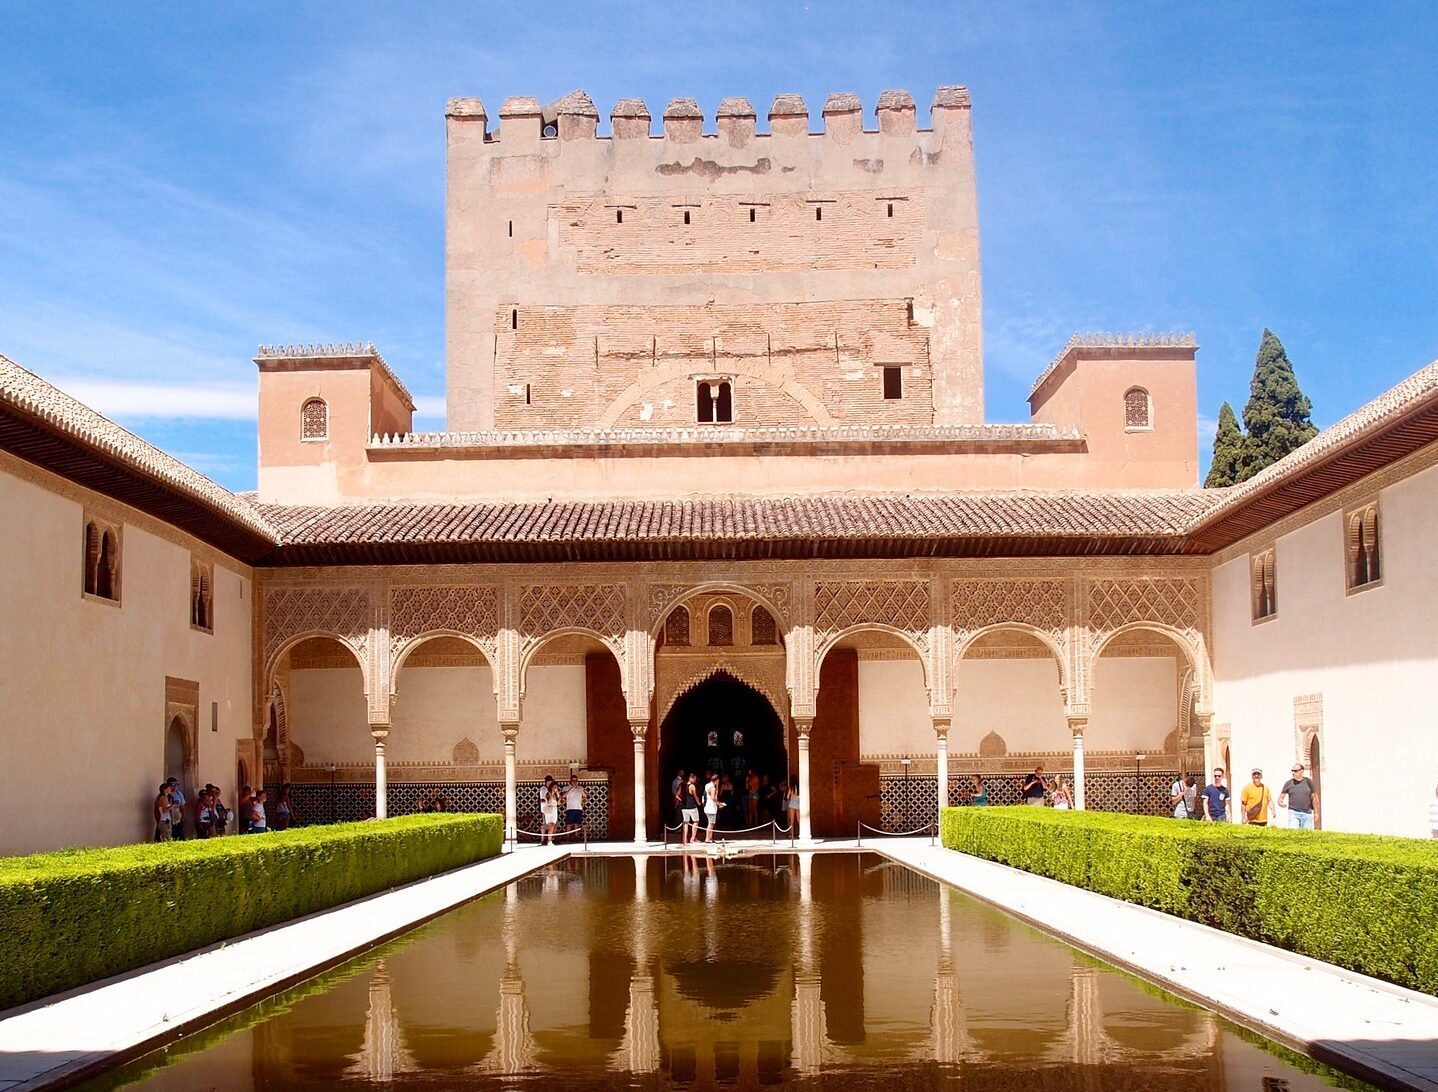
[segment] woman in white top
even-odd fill
[[[786,788],[786,815],[790,832],[796,832],[799,820],[801,800],[797,778],[792,778]]]
[[[547,786],[547,790],[541,803],[541,808],[543,824],[543,842],[553,845],[553,839],[558,824],[560,797],[557,783],[550,781]]]
[[[705,787],[704,811],[707,827],[705,841],[712,842],[718,814],[719,808],[723,806],[719,799],[720,786],[718,773],[714,773]]]
[[[1055,787],[1052,793],[1052,807],[1061,810],[1071,810],[1074,806],[1072,792],[1063,778],[1060,776],[1055,778]]]

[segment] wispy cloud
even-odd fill
[[[257,415],[257,397],[255,388],[236,385],[219,385],[203,386],[59,376],[49,379],[59,388],[107,417],[136,419],[163,418],[254,420]]]

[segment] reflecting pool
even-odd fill
[[[873,854],[779,854],[752,855],[725,862],[685,856],[578,858],[545,868],[181,1044],[86,1086],[153,1090],[579,1088],[800,1088],[1047,1090],[1167,1089],[1278,1092],[1331,1087],[1332,1073],[1248,1036],[1211,1014],[1172,999],[975,900]]]

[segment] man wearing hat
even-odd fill
[[[1251,782],[1243,787],[1240,799],[1241,821],[1245,824],[1263,826],[1268,825],[1272,803],[1271,796],[1267,787],[1262,781],[1262,769],[1254,768],[1251,775]]]
[[[1319,795],[1312,780],[1306,777],[1304,765],[1300,762],[1295,762],[1291,769],[1291,778],[1282,786],[1278,800],[1279,806],[1288,808],[1288,826],[1295,829],[1314,830],[1319,812]]]

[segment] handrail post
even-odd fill
[[[856,846],[862,846],[862,821],[858,821],[856,824]]]

